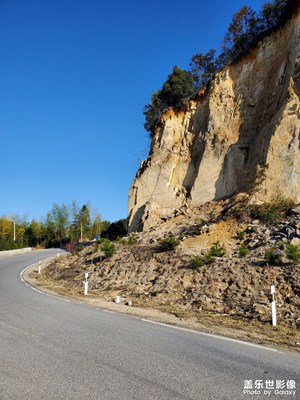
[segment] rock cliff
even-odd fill
[[[270,199],[277,190],[296,202],[300,202],[300,118],[300,15],[299,10],[285,26],[260,42],[258,46],[238,62],[219,72],[209,86],[203,89],[187,100],[185,106],[180,110],[169,109],[165,111],[154,132],[149,156],[141,165],[129,192],[129,231],[147,230],[153,225],[180,212],[191,212],[209,201],[223,199],[241,192],[249,193],[253,201],[257,202]]]

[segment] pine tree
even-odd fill
[[[161,90],[156,91],[151,98],[151,103],[145,106],[144,113],[146,121],[144,125],[145,129],[150,132],[153,130],[158,119],[162,114],[165,109],[169,107],[175,107],[179,106],[181,101],[186,97],[190,95],[194,92],[194,84],[192,74],[175,66],[172,73],[168,77]]]
[[[194,80],[195,89],[197,90],[208,83],[213,77],[216,70],[215,60],[215,56],[216,50],[212,49],[206,54],[198,53],[192,56],[190,64],[190,70]]]

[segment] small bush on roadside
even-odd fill
[[[84,248],[84,246],[82,245],[78,245],[76,249],[76,254],[79,255],[79,254]]]
[[[168,251],[175,250],[176,247],[180,244],[180,240],[179,240],[173,236],[169,236],[168,238],[158,240],[160,250],[164,251]]]
[[[198,269],[202,267],[202,266],[206,264],[206,261],[204,257],[200,256],[196,256],[191,259],[191,265],[194,269]]]
[[[123,245],[127,245],[127,240],[124,236],[123,238],[119,238],[117,239],[120,244]]]
[[[242,258],[248,255],[249,253],[249,248],[243,244],[239,247],[239,249],[238,254],[240,258]]]
[[[137,244],[137,236],[133,235],[131,235],[129,236],[127,241],[128,245],[133,245]]]
[[[76,243],[72,242],[70,242],[66,244],[66,250],[67,252],[72,254],[73,255],[75,254],[77,250],[77,246]]]
[[[278,249],[276,248],[271,248],[270,250],[266,251],[265,256],[265,261],[270,265],[278,265],[282,263],[282,256]]]
[[[208,252],[205,256],[205,264],[211,264],[215,262],[215,257]]]
[[[131,235],[128,237],[119,238],[119,243],[123,245],[133,245],[137,244],[137,236],[135,235]]]
[[[210,252],[208,252],[203,256],[195,256],[192,258],[190,263],[192,268],[198,270],[205,265],[208,265],[213,263],[214,261],[215,263],[215,257],[210,254]]]
[[[286,255],[288,259],[292,261],[292,263],[296,265],[300,263],[300,250],[299,246],[295,245],[294,245],[290,243],[286,245]]]
[[[226,250],[219,242],[215,242],[211,247],[208,253],[209,256],[216,257],[222,257],[226,254]]]
[[[245,237],[246,231],[244,230],[240,231],[238,231],[237,236],[239,240],[243,240]]]
[[[106,239],[102,241],[102,244],[101,249],[104,253],[106,257],[111,257],[115,254],[116,250],[114,243],[111,242],[107,239]]]

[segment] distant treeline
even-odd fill
[[[260,11],[256,12],[248,6],[244,6],[233,15],[232,19],[224,38],[220,54],[216,57],[216,50],[212,49],[206,54],[198,53],[192,56],[188,71],[179,68],[175,66],[160,90],[158,90],[152,94],[150,103],[145,106],[144,110],[145,120],[145,129],[152,134],[157,122],[164,110],[170,107],[176,107],[180,106],[183,99],[191,95],[202,87],[207,85],[214,77],[216,73],[222,69],[227,65],[234,63],[256,46],[261,40],[272,32],[283,26],[292,16],[299,4],[299,0],[273,0],[264,3]]]
[[[53,207],[41,221],[34,219],[30,222],[18,216],[8,217],[4,216],[0,218],[0,251],[20,248],[29,246],[34,247],[38,246],[45,247],[57,247],[64,246],[66,243],[88,241],[95,239],[101,236],[113,240],[119,237],[126,236],[127,232],[127,219],[120,220],[112,223],[102,219],[99,213],[92,209],[88,203],[80,206],[75,201],[70,205],[53,203]]]

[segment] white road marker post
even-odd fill
[[[60,255],[60,250],[59,248],[57,255],[58,258]]]
[[[85,273],[84,289],[84,295],[87,295],[88,293],[88,278],[89,274],[87,273]]]
[[[40,275],[41,271],[41,261],[39,261],[38,272]]]
[[[276,306],[275,293],[275,285],[271,285],[271,299],[272,317],[272,325],[275,326],[277,325]]]

